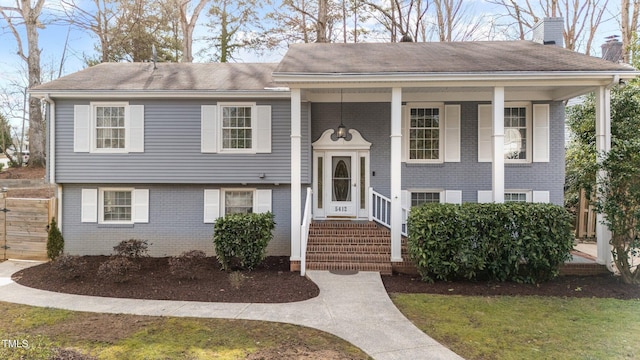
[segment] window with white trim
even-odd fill
[[[126,130],[125,115],[125,105],[94,105],[95,127],[95,145],[96,149],[125,149],[126,142],[125,137]]]
[[[253,106],[221,105],[222,113],[222,150],[238,150],[253,149],[253,131],[252,122]]]
[[[130,105],[126,102],[91,102],[90,104],[80,105],[74,105],[74,152],[103,153],[116,154],[144,152],[144,105]]]
[[[431,162],[441,161],[442,145],[442,134],[443,136],[441,117],[442,109],[439,107],[410,107],[409,112],[408,137],[409,144],[408,147],[408,160]]]
[[[433,191],[429,192],[425,191],[426,192],[411,192],[411,207],[421,206],[426,203],[442,203],[442,192],[438,191]]]
[[[528,119],[528,110],[526,106],[508,107],[505,106],[504,111],[504,156],[505,160],[528,160],[529,134],[530,122]]]
[[[224,214],[246,214],[254,212],[254,191],[240,190],[224,190]]]
[[[531,202],[531,191],[519,191],[507,190],[504,194],[504,201],[505,203],[512,202]]]
[[[214,223],[216,219],[227,214],[242,213],[240,214],[253,213],[264,213],[272,210],[272,189],[229,188],[227,189],[204,189],[204,223]]]
[[[109,223],[107,222],[128,223],[132,221],[132,190],[101,190],[102,206],[102,217],[101,215],[102,222]]]

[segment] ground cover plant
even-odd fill
[[[0,302],[0,334],[6,339],[16,339],[23,347],[0,347],[0,359],[14,360],[23,359],[48,360],[52,358],[77,360],[98,359],[240,359],[260,359],[271,360],[287,358],[303,358],[312,360],[367,359],[367,355],[347,342],[327,333],[307,328],[286,324],[237,320],[176,318],[88,313],[33,307]]]
[[[640,300],[625,300],[594,298],[575,298],[524,296],[471,296],[416,294],[392,294],[392,300],[404,315],[423,331],[466,359],[635,359],[640,358],[640,344],[637,340],[637,335],[640,331]]]

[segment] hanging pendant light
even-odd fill
[[[345,139],[347,136],[347,130],[343,123],[343,97],[342,88],[340,91],[340,124],[337,129],[336,132],[336,137],[339,139]]]

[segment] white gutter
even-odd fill
[[[607,82],[613,76],[619,76],[624,79],[630,79],[640,76],[640,71],[624,71],[588,72],[583,71],[541,72],[497,72],[473,73],[358,73],[273,73],[273,81],[284,83],[331,83],[352,82],[356,83],[371,82],[378,83],[401,82],[408,82],[412,83],[445,81],[484,82],[512,81],[517,82],[537,80],[546,81],[595,81],[599,80]]]
[[[267,99],[290,99],[290,90],[279,88],[277,90],[255,91],[224,91],[220,92],[208,90],[196,91],[174,91],[117,90],[118,89],[110,90],[30,90],[29,93],[35,97],[42,98],[49,96],[54,96],[57,98],[67,98],[88,99],[100,97],[107,97],[117,99],[125,98],[150,99],[164,99],[168,98],[175,99],[254,99],[258,98]]]

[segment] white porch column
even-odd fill
[[[401,170],[402,134],[401,130],[402,112],[402,88],[392,88],[391,111],[391,151],[390,172],[391,176],[390,183],[391,215],[390,214],[391,236],[391,262],[402,262],[401,249],[401,239],[402,223]]]
[[[492,106],[492,118],[493,120],[492,129],[492,199],[494,203],[504,203],[504,117],[504,87],[495,87],[493,93]]]
[[[301,90],[295,88],[291,90],[291,185],[291,254],[290,261],[301,261],[301,196]]]
[[[600,86],[596,91],[595,95],[596,127],[596,148],[598,155],[607,152],[611,149],[611,132],[610,97],[610,89],[604,86]],[[597,263],[602,264],[608,264],[611,260],[611,248],[609,243],[611,238],[611,233],[607,226],[603,225],[604,214],[597,214],[596,227],[597,249]],[[598,183],[605,175],[602,171],[598,175]],[[598,198],[603,194],[597,193]]]

